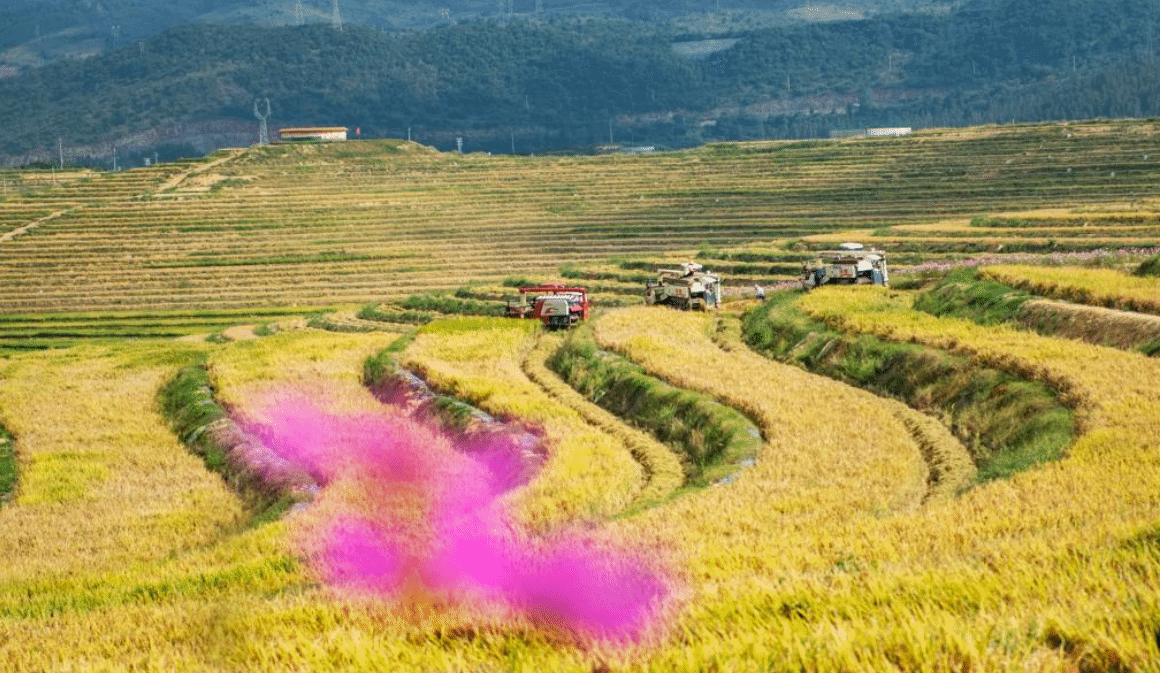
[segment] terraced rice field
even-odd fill
[[[16,483],[0,506],[0,669],[15,671],[1160,671],[1160,345],[1155,316],[1160,279],[1129,274],[1160,245],[1160,123],[1131,121],[924,131],[907,138],[721,145],[657,156],[539,157],[444,155],[400,141],[274,146],[224,151],[203,161],[114,173],[10,173],[0,207],[0,486],[11,471]],[[677,406],[657,408],[646,425],[602,406],[614,394],[643,405],[650,393],[611,379],[592,396],[573,389],[550,367],[552,354],[580,339],[590,361],[633,364],[635,385],[694,394],[739,411],[754,427],[752,459],[714,468],[714,481],[691,480],[690,463],[723,428],[685,434]],[[888,249],[895,286],[771,290],[774,302],[846,338],[784,333],[801,357],[777,362],[745,346],[741,315],[761,315],[750,286],[789,287],[803,256],[849,239]],[[1075,434],[1062,451],[994,475],[961,415],[1022,380],[1052,392]],[[451,314],[497,309],[519,281],[566,280],[590,286],[599,307],[583,334],[547,334],[533,322]],[[923,403],[946,392],[913,384],[909,396],[868,391],[812,372],[808,363],[843,348],[847,380],[879,367],[903,386],[923,375],[902,365],[946,357],[987,368],[957,395],[955,413]],[[635,305],[652,268],[693,258],[722,273],[728,289],[722,310],[706,315]],[[990,283],[1024,302],[998,319],[920,311],[931,284],[956,267],[971,269],[957,284]],[[399,369],[507,424],[502,432],[452,403],[397,401]],[[311,488],[255,495],[243,479],[287,473]],[[538,437],[533,466],[502,452],[511,427]],[[252,432],[245,445],[204,448],[225,429]],[[891,344],[929,350],[890,361]],[[189,401],[174,403],[175,381],[187,381]],[[1012,417],[1011,423],[1034,435],[1033,421]]]
[[[312,308],[399,300],[409,295],[520,276],[555,276],[563,265],[591,266],[614,258],[656,261],[708,251],[777,245],[823,233],[864,238],[870,236],[915,260],[987,251],[1084,249],[1149,245],[1157,238],[1153,187],[1160,171],[1152,125],[1076,124],[992,129],[971,133],[929,131],[907,139],[725,145],[661,155],[551,158],[439,154],[418,146],[391,141],[325,146],[279,146],[223,151],[200,166],[165,166],[89,176],[66,185],[29,187],[3,201],[7,233],[32,225],[0,246],[1,305],[9,312],[117,310],[130,307],[160,312],[297,305]],[[745,273],[768,281],[786,274]]]

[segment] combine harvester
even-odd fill
[[[721,286],[719,277],[710,274],[703,270],[703,265],[693,262],[682,263],[680,270],[668,269],[658,269],[656,283],[647,283],[645,291],[645,303],[649,305],[666,305],[687,310],[703,310],[720,307]]]
[[[508,302],[505,312],[506,317],[521,318],[537,318],[550,330],[567,329],[581,321],[589,318],[590,304],[585,287],[568,286],[558,283],[546,283],[538,285],[519,287],[519,300]]]
[[[880,250],[868,250],[860,243],[842,243],[839,250],[819,252],[813,260],[803,263],[801,282],[804,288],[808,289],[828,284],[868,284],[887,286],[889,281],[885,252]]]

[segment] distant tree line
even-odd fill
[[[1154,0],[974,0],[947,14],[897,14],[864,20],[790,25],[719,35],[678,34],[655,25],[605,19],[489,20],[443,26],[420,32],[390,32],[348,24],[341,32],[320,24],[280,28],[189,24],[94,58],[52,64],[0,82],[1,154],[16,154],[62,143],[87,143],[166,124],[221,117],[253,120],[253,99],[268,96],[272,105],[271,126],[318,124],[358,127],[363,137],[415,135],[449,150],[456,135],[468,137],[471,150],[539,152],[615,141],[675,148],[717,139],[818,137],[834,129],[870,126],[947,126],[1016,120],[1160,115],[1160,76],[1155,53],[1160,47],[1160,10]],[[679,55],[672,43],[709,37],[736,37],[736,44],[698,60]],[[810,109],[811,97],[829,96],[848,101],[837,109]],[[762,101],[781,102],[776,113],[751,112]],[[881,92],[911,92],[893,98]]]

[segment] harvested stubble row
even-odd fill
[[[441,154],[399,141],[256,148],[208,159],[179,188],[203,180],[208,190],[130,200],[115,192],[0,246],[1,306],[31,311],[39,293],[64,308],[116,306],[120,295],[126,302],[201,305],[207,300],[199,279],[176,273],[142,276],[142,269],[172,266],[209,270],[203,275],[210,284],[232,284],[234,277],[215,268],[233,262],[276,269],[268,278],[221,297],[231,306],[242,306],[248,293],[256,306],[309,288],[292,301],[330,305],[391,299],[405,293],[378,292],[377,285],[439,291],[474,282],[496,282],[509,275],[552,276],[563,263],[585,264],[616,255],[647,254],[658,256],[699,247],[726,247],[806,235],[812,228],[883,227],[960,215],[1138,198],[1160,175],[1160,165],[1143,157],[1156,129],[1142,124],[1123,134],[1114,124],[1106,128],[1051,126],[986,130],[987,138],[931,133],[900,140],[719,145],[688,152],[642,156],[536,158]],[[95,178],[88,185],[112,183],[148,196],[177,170],[158,168]],[[344,259],[303,260],[334,253],[373,256],[359,265],[344,265]],[[1109,236],[1056,242],[1084,246],[1120,240]],[[418,254],[438,264],[412,263],[390,254]],[[948,239],[942,244],[949,250],[968,242]],[[993,247],[1007,242],[995,234]]]
[[[897,237],[910,236],[921,237],[930,236],[976,238],[1004,238],[1016,241],[1028,236],[1049,237],[1055,239],[1082,238],[1105,238],[1111,240],[1122,238],[1134,238],[1156,240],[1160,235],[1160,221],[1149,224],[1126,223],[1113,217],[1075,217],[1075,222],[1066,223],[1054,220],[1038,222],[1024,219],[1024,224],[1017,226],[989,226],[963,222],[959,223],[947,222],[928,225],[903,225],[890,229],[891,235]]]
[[[1154,348],[1160,345],[1160,316],[1047,299],[1033,299],[1021,304],[1017,315],[1018,321],[1034,330],[1049,334],[1059,334],[1093,343],[1129,350]]]

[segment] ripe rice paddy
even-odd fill
[[[4,175],[11,188],[0,200],[0,448],[12,447],[15,487],[0,513],[0,664],[6,671],[1160,671],[1160,361],[1135,348],[1148,339],[1158,290],[1153,280],[1129,275],[1160,241],[1160,127],[1153,122],[1097,122],[922,132],[900,139],[724,144],[653,156],[502,157],[441,154],[397,140],[228,150],[204,161],[109,173]],[[471,515],[486,523],[472,540],[533,550],[501,558],[552,565],[553,554],[572,554],[576,576],[634,558],[635,572],[603,576],[565,599],[517,586],[506,571],[470,582],[439,565],[415,565],[413,582],[390,591],[352,591],[318,560],[335,551],[313,536],[335,517],[355,511],[421,549],[439,550],[440,518],[422,523],[448,489],[438,475],[459,474],[467,491],[479,468],[451,451],[454,431],[400,430],[400,437],[429,436],[421,478],[323,480],[311,505],[273,521],[255,520],[228,479],[213,472],[167,426],[157,395],[182,367],[203,366],[210,382],[205,392],[241,420],[292,392],[338,420],[373,416],[377,423],[414,428],[405,408],[383,404],[371,391],[368,360],[397,362],[438,390],[537,434],[547,454],[529,483],[501,492]],[[1060,392],[1080,420],[1065,454],[1007,477],[977,481],[970,452],[937,415],[759,356],[736,338],[737,316],[752,307],[751,285],[788,286],[809,253],[851,239],[889,250],[894,288],[830,287],[790,297],[795,308],[852,337],[914,342],[1042,383]],[[669,385],[706,395],[743,413],[762,431],[754,462],[707,487],[684,486],[678,450],[577,394],[543,364],[568,336],[543,334],[535,323],[455,314],[498,309],[524,280],[583,283],[594,290],[596,343]],[[940,317],[913,308],[924,283],[953,267],[979,267],[976,274],[1030,294],[1021,310],[1090,315],[1134,327],[1131,339],[1101,340],[1061,320],[1040,334],[1019,326],[1048,322],[1025,314],[1001,325]],[[694,258],[725,276],[725,306],[718,316],[634,305],[653,268]],[[650,620],[627,641],[581,629],[597,621],[584,611],[636,594],[608,577],[648,584]],[[372,543],[349,552],[386,563]],[[346,474],[337,465],[316,465],[323,474]]]

